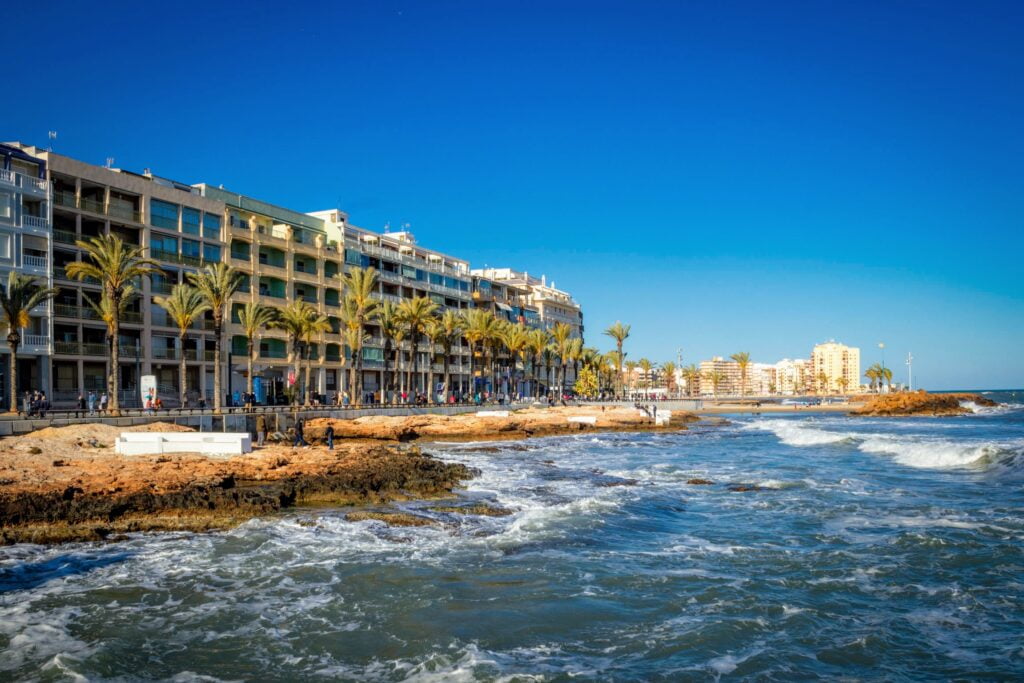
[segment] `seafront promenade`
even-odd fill
[[[211,409],[176,409],[157,411],[122,409],[119,416],[91,414],[86,411],[63,411],[51,412],[44,418],[27,418],[15,415],[0,416],[0,437],[27,433],[47,427],[59,427],[72,425],[99,424],[128,427],[160,422],[192,427],[201,431],[253,431],[255,416],[264,415],[273,420],[272,424],[281,429],[291,425],[297,419],[333,418],[348,419],[370,416],[455,415],[487,411],[518,410],[533,406],[534,401],[509,404],[397,405],[348,407],[334,406],[259,406],[248,410],[242,407],[223,408],[219,415]],[[698,412],[702,410],[703,402],[699,399],[660,400],[654,403],[659,409]],[[568,402],[569,406],[582,406],[628,407],[635,405],[651,405],[652,402],[609,401],[605,402]]]

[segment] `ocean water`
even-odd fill
[[[116,544],[0,547],[0,679],[57,680],[506,680],[784,680],[845,677],[864,680],[1024,679],[1024,413],[1019,405],[948,419],[856,419],[834,416],[735,417],[730,424],[677,434],[600,434],[488,444],[435,444],[427,450],[479,469],[464,497],[513,510],[508,517],[470,517],[428,512],[428,502],[400,506],[441,520],[440,527],[388,528],[377,522],[346,523],[340,510],[303,510],[258,520],[226,533],[141,535]],[[687,484],[693,477],[714,480],[710,487]],[[758,490],[731,491],[739,483]]]

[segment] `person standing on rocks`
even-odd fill
[[[263,447],[265,443],[267,432],[267,428],[266,417],[261,414],[256,419],[257,447]]]
[[[304,438],[304,422],[301,418],[296,420],[294,428],[294,438],[293,447],[300,447],[298,446],[308,447],[309,445]]]
[[[332,424],[329,424],[326,429],[325,432],[328,450],[333,451],[334,449],[334,429]]]

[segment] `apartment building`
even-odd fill
[[[328,245],[344,253],[344,269],[373,267],[379,273],[377,298],[397,304],[416,297],[426,297],[438,305],[440,312],[448,310],[464,311],[473,305],[473,285],[468,261],[420,246],[411,232],[405,231],[379,233],[352,225],[343,211],[327,210],[309,214],[323,220],[327,234]],[[417,348],[419,373],[412,380],[412,387],[405,387],[410,391],[438,391],[443,385],[445,359],[441,346],[435,347],[424,337]],[[363,386],[368,393],[384,386],[384,338],[378,325],[372,322],[366,329],[370,339],[363,349]],[[469,347],[461,342],[452,348],[448,361],[449,379],[452,391],[467,392],[471,390]],[[413,367],[411,341],[403,340],[398,351],[398,363],[404,372]],[[391,371],[395,369],[395,351],[392,347],[386,360]],[[478,375],[477,384],[482,384],[484,378]]]
[[[103,234],[113,234],[130,244],[146,247],[148,254],[159,262],[164,273],[142,280],[140,292],[121,316],[119,385],[123,405],[139,405],[138,384],[140,375],[155,374],[160,392],[168,405],[177,404],[178,360],[184,353],[194,401],[211,395],[214,358],[211,317],[197,322],[182,349],[177,328],[153,298],[170,293],[171,288],[206,263],[222,260],[221,224],[224,204],[204,197],[189,185],[154,175],[89,164],[59,154],[12,142],[11,146],[45,163],[52,190],[52,282],[60,291],[53,305],[52,401],[56,406],[72,404],[81,393],[105,391],[109,364],[107,328],[89,302],[99,302],[100,292],[98,282],[70,280],[65,270],[68,263],[83,260],[83,251],[75,244]]]
[[[776,392],[785,395],[795,395],[807,392],[814,385],[811,381],[811,363],[809,359],[782,359],[775,364]]]
[[[280,306],[301,299],[328,317],[332,327],[310,349],[311,389],[328,396],[342,389],[351,359],[342,335],[340,309],[343,294],[339,276],[356,266],[374,268],[380,273],[377,297],[397,304],[417,296],[427,297],[444,310],[486,306],[502,318],[536,327],[551,327],[555,321],[569,322],[582,335],[582,312],[569,295],[523,273],[523,283],[475,276],[466,260],[420,246],[409,231],[376,233],[350,224],[346,213],[336,210],[303,213],[209,184],[186,184],[155,175],[90,164],[21,143],[1,146],[3,164],[0,176],[0,270],[15,268],[37,275],[61,290],[54,302],[37,310],[19,353],[19,386],[47,390],[56,406],[70,406],[81,393],[105,391],[109,364],[106,327],[90,304],[99,300],[98,282],[69,280],[66,264],[84,259],[77,242],[108,233],[141,247],[161,265],[162,273],[142,280],[139,293],[121,316],[119,381],[122,406],[139,405],[139,377],[154,374],[166,406],[178,405],[178,359],[186,358],[190,402],[212,401],[214,350],[212,317],[208,312],[180,343],[177,328],[155,301],[207,263],[228,262],[243,274],[243,283],[233,299],[225,337],[225,393],[235,402],[247,385],[246,341],[237,320],[241,305],[256,300]],[[293,372],[285,333],[272,328],[261,331],[253,380],[258,400],[269,404],[282,399]],[[385,368],[395,371],[394,349],[384,359],[384,341],[378,325],[369,324],[363,354],[363,387],[368,394],[383,388]],[[493,387],[485,372],[470,377],[470,349],[460,343],[447,358],[452,390],[508,391],[507,366],[503,386]],[[443,382],[445,356],[424,337],[417,348],[419,371],[406,390],[436,392]],[[413,366],[413,350],[408,339],[399,346],[397,363],[404,374]]]
[[[16,145],[0,145],[0,280],[5,286],[11,271],[35,277],[41,286],[52,286],[51,251],[52,193],[45,161],[31,155]],[[47,302],[30,312],[30,324],[21,331],[21,344],[18,350],[17,380],[19,393],[31,390],[49,390],[52,348],[51,337],[53,303]],[[4,342],[0,347],[0,393],[4,407],[9,402],[9,346]]]
[[[836,391],[846,391],[859,388],[860,384],[860,348],[846,346],[833,340],[814,346],[811,356],[811,381],[813,386],[819,390]],[[824,377],[824,386],[820,385]]]
[[[737,362],[716,356],[709,360],[701,361],[700,366],[701,375],[700,392],[701,396],[716,396],[739,395],[741,391],[741,375],[739,366]],[[716,373],[720,379],[716,388],[712,378]]]

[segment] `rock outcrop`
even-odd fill
[[[992,407],[999,404],[979,394],[960,393],[938,394],[922,391],[913,392],[902,392],[871,397],[849,414],[857,416],[943,416],[968,414],[973,411],[962,404],[970,402],[978,406]]]

